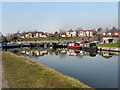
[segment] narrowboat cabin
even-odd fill
[[[95,51],[98,50],[97,45],[96,47],[96,43],[85,43],[87,44],[83,44],[82,47],[83,50]]]
[[[81,50],[82,48],[80,44],[81,43],[69,43],[68,46],[68,48],[73,49],[77,49]]]

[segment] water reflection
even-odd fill
[[[101,51],[93,52],[89,52],[81,50],[72,49],[64,48],[45,48],[47,49],[41,48],[23,48],[19,49],[21,48],[18,48],[14,49],[8,49],[5,51],[12,51],[10,52],[15,53],[19,55],[23,55],[35,57],[38,57],[46,55],[58,55],[62,58],[64,58],[66,56],[75,56],[79,58],[83,58],[81,57],[86,56],[94,57],[98,54],[103,57],[107,59],[108,59],[114,56],[120,56],[120,53],[118,52],[111,52],[105,51],[99,52]]]
[[[107,59],[108,59],[114,56],[120,56],[120,53],[118,52],[111,52],[105,51],[99,52],[98,50],[98,54]]]

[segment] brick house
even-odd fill
[[[78,36],[81,37],[93,37],[93,30],[79,30],[78,32]]]
[[[38,38],[42,37],[43,33],[44,32],[34,32],[34,38]]]
[[[102,32],[103,37],[104,36],[108,35],[109,36],[113,35],[112,34],[111,32]]]
[[[25,38],[33,38],[34,36],[33,37],[33,32],[26,32],[25,34]]]
[[[76,37],[77,35],[77,31],[75,30],[70,30],[65,33],[67,37]]]

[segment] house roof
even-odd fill
[[[46,34],[51,34],[49,33],[43,33]]]
[[[68,30],[70,31],[66,31],[69,32],[73,32],[77,30]]]
[[[92,31],[93,33],[93,30],[83,30],[86,31]]]
[[[25,34],[34,33],[32,32],[26,32]]]
[[[47,35],[49,33],[45,33],[42,35]]]
[[[33,32],[36,33],[44,33],[42,32]]]
[[[93,30],[78,30],[81,31],[85,32],[90,31],[91,32],[92,31],[93,33]]]

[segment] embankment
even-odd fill
[[[31,60],[26,59],[16,55],[8,52],[2,51],[2,61],[3,67],[5,71],[6,79],[7,77],[9,87],[12,88],[91,88],[91,90],[93,90],[94,89],[82,83],[75,79],[62,74],[52,69],[40,64],[41,63],[31,61]]]

